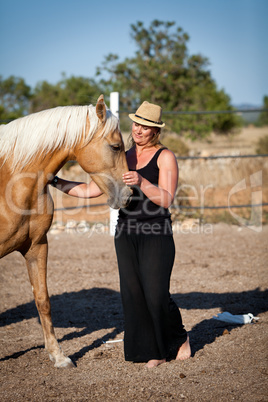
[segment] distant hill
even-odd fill
[[[240,114],[245,122],[248,123],[256,123],[259,118],[260,112],[256,111],[249,112],[248,110],[262,109],[261,108],[263,107],[259,105],[245,104],[240,104],[238,105],[233,105],[233,107],[239,110],[245,110],[245,112]]]
[[[247,110],[248,109],[261,109],[262,107],[262,105],[258,105],[248,104],[244,103],[246,104],[239,104],[233,105],[234,108],[239,109]]]

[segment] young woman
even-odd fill
[[[129,115],[132,121],[132,146],[126,154],[129,170],[123,176],[124,182],[133,188],[133,197],[128,207],[120,210],[115,236],[115,245],[118,263],[120,280],[120,286],[125,322],[124,348],[126,361],[146,362],[146,367],[150,368],[155,367],[165,362],[168,357],[172,356],[172,349],[177,360],[184,360],[191,356],[189,338],[184,328],[179,309],[169,294],[170,279],[175,257],[175,247],[173,238],[169,208],[173,201],[178,183],[178,166],[174,154],[160,144],[160,131],[165,125],[161,120],[162,108],[157,105],[144,101],[134,114]],[[70,195],[82,197],[95,197],[101,195],[101,191],[93,181],[89,184],[70,182],[59,179],[55,186]],[[68,182],[68,190],[63,189]]]

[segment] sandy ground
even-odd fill
[[[267,310],[267,243],[268,227],[264,226],[259,232],[249,228],[219,224],[214,226],[207,225],[188,230],[182,228],[174,234],[177,251],[171,285],[171,293],[180,308],[186,328],[189,332],[192,346],[192,358],[183,362],[171,361],[149,371],[143,365],[124,361],[123,348],[124,324],[120,298],[117,267],[112,235],[102,233],[101,227],[82,235],[62,233],[56,234],[49,233],[49,259],[48,282],[57,337],[65,353],[72,358],[76,366],[72,369],[55,369],[44,349],[41,328],[33,299],[24,261],[17,252],[0,260],[1,290],[0,322],[1,326],[0,355],[1,385],[0,395],[1,401],[154,401],[268,401],[267,332],[268,315]],[[244,325],[233,325],[215,320],[212,316],[226,310],[234,314],[252,313],[261,318],[256,323]],[[109,340],[120,340],[116,343],[103,343]]]

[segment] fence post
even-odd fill
[[[118,118],[119,118],[119,93],[117,92],[111,92],[110,95],[110,109],[113,114]],[[118,211],[119,210],[110,208],[110,229],[109,231],[111,236],[114,236],[115,232],[115,228],[117,223],[118,215]]]

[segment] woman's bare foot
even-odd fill
[[[158,366],[166,362],[166,359],[161,359],[163,360],[152,360],[148,361],[148,363],[144,366],[148,368],[153,368]]]
[[[187,334],[187,340],[179,347],[178,352],[176,358],[176,360],[185,360],[191,357],[191,349],[190,344],[189,337]]]

